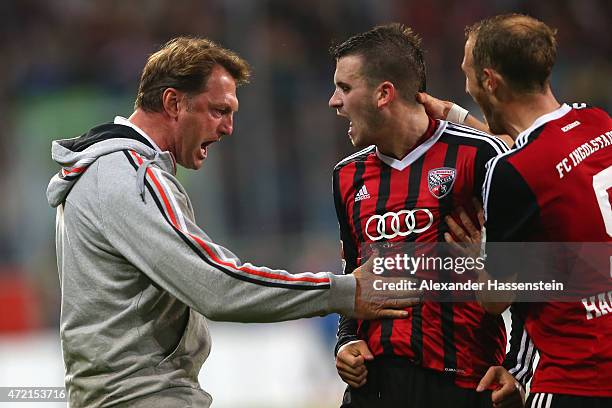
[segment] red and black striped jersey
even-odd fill
[[[333,178],[335,205],[339,222],[345,267],[344,272],[350,273],[363,262],[362,245],[377,242],[443,242],[448,228],[443,219],[457,207],[471,208],[472,196],[480,197],[486,161],[508,150],[500,139],[471,128],[444,121],[431,121],[428,131],[419,144],[401,160],[385,156],[373,145],[343,160],[335,167]],[[364,339],[375,356],[386,355],[405,357],[425,367],[447,373],[459,387],[474,388],[490,366],[501,364],[505,356],[506,334],[502,318],[489,315],[475,302],[452,303],[425,301],[411,309],[409,319],[391,320],[357,321],[341,317],[336,350],[350,340]],[[382,230],[370,219],[402,211],[412,211],[417,219],[413,231]]]
[[[610,196],[612,187],[612,119],[602,110],[575,104],[573,108],[565,104],[558,109],[537,119],[532,126],[520,134],[516,142],[516,148],[494,159],[490,164],[484,187],[487,242],[612,242],[612,213]],[[580,302],[521,303],[513,306],[523,314],[526,329],[541,357],[531,385],[532,392],[612,397],[612,292],[609,280],[606,291],[588,296]],[[494,277],[496,270],[489,270]],[[610,276],[606,269],[604,276]]]

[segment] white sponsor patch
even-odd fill
[[[581,124],[579,121],[575,121],[571,123],[561,128],[561,129],[563,132],[567,132],[572,129],[580,125]]]

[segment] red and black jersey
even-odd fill
[[[609,115],[600,109],[577,105],[573,108],[565,104],[557,110],[539,118],[517,138],[516,148],[496,158],[489,164],[484,190],[487,242],[612,242],[612,213],[610,196],[612,187],[612,121]],[[612,290],[601,293],[594,293],[592,298],[577,302],[524,303],[514,305],[523,314],[526,329],[540,354],[540,358],[531,388],[533,392],[591,396],[612,397]]]
[[[378,242],[443,242],[448,228],[443,219],[457,206],[471,207],[472,196],[479,197],[485,173],[485,162],[508,149],[500,139],[468,127],[447,122],[431,120],[428,131],[419,144],[401,160],[385,156],[372,146],[342,160],[334,169],[334,197],[340,228],[346,273],[351,273],[368,255],[360,253],[362,244]],[[456,385],[473,389],[490,366],[501,364],[505,356],[506,335],[502,318],[489,315],[475,302],[452,303],[427,301],[407,310],[411,313],[409,319],[393,320],[357,321],[341,317],[336,350],[350,340],[364,339],[375,356],[386,355],[405,357],[425,367],[454,375]],[[382,230],[372,219],[401,211],[412,211],[417,219],[414,231]]]

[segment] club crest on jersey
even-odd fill
[[[433,169],[428,171],[428,186],[431,193],[436,198],[440,199],[446,196],[451,190],[454,184],[456,176],[456,169],[447,167]]]

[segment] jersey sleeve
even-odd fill
[[[508,162],[504,156],[500,156],[488,162],[483,189],[483,202],[485,218],[486,238],[486,257],[487,272],[494,278],[505,278],[525,270],[524,259],[519,256],[513,256],[512,251],[520,250],[516,243],[503,246],[499,242],[519,243],[527,240],[539,223],[539,209],[536,197],[524,179],[512,164]]]
[[[487,232],[487,242],[505,242],[522,241],[529,236],[529,232],[539,218],[539,209],[535,195],[520,174],[511,163],[503,157],[491,160],[488,164],[483,189],[484,207]]]
[[[537,351],[524,326],[524,321],[518,310],[519,306],[515,304],[509,308],[511,324],[509,344],[509,349],[504,360],[503,365],[515,378],[525,391],[527,385],[532,377],[534,369],[534,364]]]
[[[268,268],[241,261],[228,249],[216,243],[195,223],[186,194],[174,176],[154,166],[146,170],[145,193],[142,198],[137,188],[136,171],[139,167],[138,154],[125,151],[124,161],[98,159],[98,190],[103,232],[107,240],[128,262],[177,299],[212,320],[248,322],[272,322],[326,314],[334,312],[353,313],[355,287],[354,278],[336,275],[326,272],[293,274],[285,270]]]
[[[341,254],[343,261],[343,274],[351,274],[357,266],[357,246],[350,231],[346,209],[342,197],[340,189],[339,170],[335,170],[333,176],[333,195],[337,218],[339,224],[340,236]],[[357,321],[353,319],[341,314],[339,320],[337,336],[337,341],[334,350],[334,354],[337,355],[339,348],[343,345],[351,341],[357,340]]]
[[[482,202],[483,196],[482,185],[483,187],[487,167],[487,163],[500,154],[507,152],[508,148],[504,141],[493,136],[489,137],[495,141],[485,144],[479,148],[476,154],[474,162],[474,187],[477,198]]]

